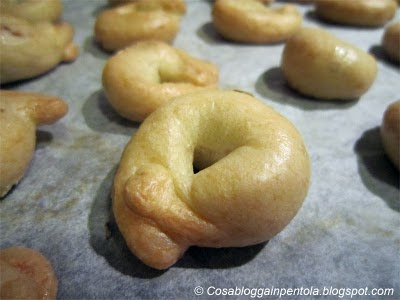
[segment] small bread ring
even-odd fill
[[[131,251],[146,264],[157,269],[168,268],[180,258],[190,245],[209,247],[238,247],[255,244],[268,240],[280,232],[296,214],[307,193],[310,175],[310,164],[306,148],[300,135],[293,125],[281,115],[248,94],[231,91],[219,91],[215,90],[190,94],[176,98],[161,107],[147,118],[125,148],[114,182],[113,195],[113,209],[117,224]],[[200,170],[194,175],[193,166]]]
[[[124,117],[134,121],[142,121],[162,104],[177,96],[200,90],[206,88],[215,88],[218,82],[218,71],[217,67],[207,62],[192,57],[183,51],[172,47],[165,43],[157,41],[143,41],[120,51],[108,61],[103,71],[103,84],[108,100],[117,112]]]
[[[285,0],[288,2],[302,4],[311,4],[319,0]]]
[[[174,6],[177,11],[181,11],[182,15],[184,12],[185,14],[186,8],[185,0],[168,0],[164,3]],[[111,5],[115,5],[124,4],[130,2],[136,2],[143,1],[148,2],[153,1],[151,2],[158,1],[159,3],[159,0],[108,0],[109,4]]]
[[[57,280],[50,262],[39,252],[32,249],[21,247],[10,247],[0,251],[0,299],[34,299],[51,300],[56,299],[58,285]]]
[[[377,65],[375,60],[370,54],[343,41],[327,31],[315,28],[303,28],[290,39],[286,43],[283,53],[281,66],[290,86],[303,94],[312,96],[318,99],[337,100],[353,100],[358,98],[367,91],[374,81],[377,73]]]
[[[36,134],[36,126],[43,124],[50,124],[56,121],[65,115],[69,109],[67,105],[62,99],[39,94],[12,91],[0,90],[0,188],[0,197],[2,197],[10,190],[12,186],[18,183],[25,173],[33,156],[35,146]]]
[[[394,17],[397,9],[397,4],[395,0],[323,0],[315,1],[315,6],[316,14],[321,18],[333,22],[346,25],[367,26],[381,26]]]
[[[22,19],[7,15],[2,14],[0,18],[0,81],[2,84],[18,80],[30,78],[44,73],[53,68],[62,61],[73,61],[78,55],[78,48],[72,41],[74,31],[70,25],[65,23],[59,24],[53,24],[48,22],[32,23]]]
[[[387,55],[392,59],[397,62],[400,62],[400,21],[397,22],[393,24],[392,24],[386,28],[382,41],[382,45]]]
[[[400,100],[399,100],[389,105],[384,114],[383,120],[381,128],[381,135],[384,148],[386,153],[395,166],[400,170]]]
[[[0,0],[0,12],[3,14],[7,14],[24,19],[28,21],[35,22],[52,22],[56,21],[60,18],[62,14],[63,8],[62,4],[60,0],[26,0],[22,1],[8,0]]]
[[[224,38],[238,42],[251,43],[274,43],[286,40],[297,31],[301,28],[302,20],[302,16],[295,6],[291,5],[286,5],[276,8],[271,8],[266,6],[258,1],[252,0],[217,0],[214,5],[212,13],[213,19],[213,23],[217,30]]]
[[[185,13],[186,6],[182,0],[158,0],[150,1],[142,0],[137,2],[128,3],[106,10],[99,15],[96,21],[95,28],[95,36],[97,41],[105,50],[112,51],[123,48],[135,42],[143,40],[161,40],[169,43],[173,41],[179,29],[181,15]]]

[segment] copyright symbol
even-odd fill
[[[199,295],[198,296],[203,294],[204,291],[202,287],[200,286],[198,286],[194,288],[194,291],[195,295]]]

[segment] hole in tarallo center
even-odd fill
[[[212,117],[209,125],[207,123],[199,135],[193,150],[193,158],[192,162],[193,174],[199,173],[211,167],[232,154],[232,153],[243,146],[243,138],[247,133],[246,128],[242,128],[241,122],[232,124],[231,123],[227,124],[223,121],[215,121]]]
[[[194,155],[194,159],[192,164],[193,168],[193,174],[196,174],[203,170],[208,168],[215,164],[227,156],[238,148],[237,145],[230,145],[226,144],[226,145],[218,147],[208,148],[199,147],[195,149]]]
[[[201,171],[201,169],[197,167],[193,164],[193,173],[195,174]]]

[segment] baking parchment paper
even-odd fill
[[[76,28],[75,40],[81,51],[79,58],[71,64],[62,64],[49,73],[34,79],[5,86],[2,88],[39,92],[61,97],[69,103],[69,114],[54,125],[42,126],[37,133],[37,147],[30,168],[20,183],[0,203],[0,246],[24,245],[41,251],[52,263],[59,281],[58,299],[205,299],[210,285],[219,288],[319,288],[395,288],[392,296],[369,296],[368,299],[400,299],[400,225],[399,174],[384,155],[378,131],[383,113],[388,104],[400,98],[400,77],[399,67],[387,61],[380,46],[383,28],[353,28],[323,23],[316,18],[310,5],[298,6],[304,14],[304,25],[327,28],[338,36],[377,56],[379,71],[377,78],[370,90],[356,102],[323,102],[301,96],[288,88],[279,67],[283,44],[267,45],[242,45],[222,40],[211,25],[211,1],[188,1],[188,10],[181,23],[181,28],[174,45],[197,57],[212,61],[220,67],[220,86],[250,92],[291,120],[300,131],[308,148],[312,164],[312,182],[305,203],[293,221],[277,236],[263,244],[242,248],[221,249],[191,248],[176,265],[165,271],[158,271],[145,266],[128,251],[113,219],[110,194],[113,179],[123,148],[139,126],[118,116],[108,104],[102,91],[101,78],[102,68],[110,55],[100,50],[94,41],[93,28],[96,15],[106,7],[106,2],[98,0],[64,0],[64,18]],[[193,289],[198,286],[205,288],[202,296],[196,296]],[[291,296],[292,299],[308,299],[312,296]],[[335,299],[339,296],[322,296],[316,298]],[[252,298],[248,295],[229,298]],[[263,296],[272,300],[278,296]]]

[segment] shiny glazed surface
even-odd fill
[[[44,73],[53,68],[62,61],[73,61],[78,55],[79,50],[72,40],[74,32],[73,28],[67,23],[54,24],[46,22],[34,23],[9,15],[1,14],[0,21],[1,28],[0,29],[0,79],[1,83],[6,83],[23,79],[31,78]]]
[[[68,110],[67,104],[62,100],[58,98],[38,94],[12,91],[0,90],[0,188],[0,197],[4,196],[10,189],[15,184],[22,178],[28,167],[34,153],[36,136],[36,126],[43,124],[50,124],[56,121],[65,115]]]
[[[312,96],[318,99],[337,100],[353,100],[358,98],[368,90],[374,81],[377,74],[377,65],[375,60],[371,55],[360,49],[348,43],[341,40],[327,31],[315,28],[304,28],[286,43],[282,56],[281,66],[290,86],[297,90],[301,93]]]

